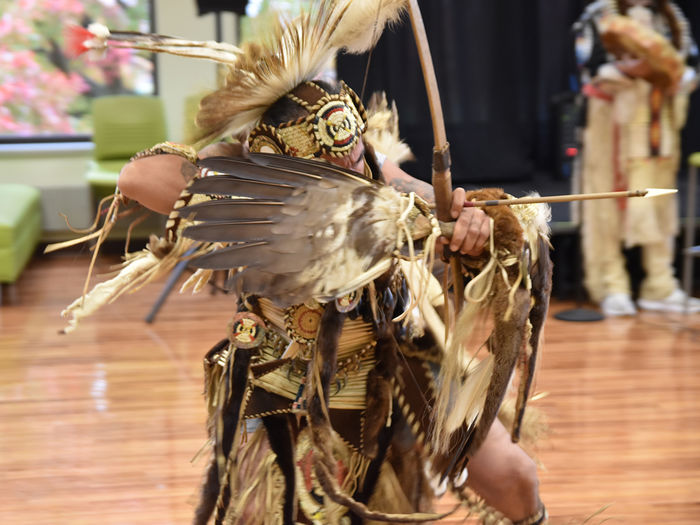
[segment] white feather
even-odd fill
[[[374,47],[382,34],[386,25],[398,21],[407,7],[407,0],[346,0],[346,9],[331,39],[331,44],[338,49],[343,49],[350,53],[361,54]]]

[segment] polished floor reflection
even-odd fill
[[[233,300],[224,294],[172,295],[152,325],[143,322],[161,288],[158,284],[124,297],[87,320],[72,335],[59,334],[64,324],[58,313],[81,292],[88,260],[86,255],[61,254],[34,259],[14,289],[14,301],[0,307],[0,467],[2,482],[0,521],[3,525],[50,524],[189,524],[204,463],[191,461],[205,441],[201,365],[202,354],[223,335]],[[700,507],[700,316],[640,314],[637,318],[579,324],[549,319],[537,390],[548,394],[536,403],[548,417],[551,433],[539,446],[542,495],[554,524],[592,523],[696,524]],[[442,523],[463,523],[463,516],[453,516]],[[554,302],[552,312],[572,306]],[[98,270],[110,269],[104,261]]]

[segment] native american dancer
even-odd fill
[[[577,25],[577,53],[584,84],[583,91],[587,98],[587,120],[583,140],[582,182],[584,192],[598,192],[640,187],[675,188],[680,156],[680,132],[685,123],[689,93],[697,86],[698,53],[685,18],[676,4],[667,0],[600,0],[588,6]],[[651,310],[681,311],[687,306],[693,311],[700,311],[700,300],[686,298],[674,277],[673,265],[674,239],[678,231],[678,213],[676,196],[648,200],[589,201],[583,204],[583,234],[586,286],[592,299],[600,304],[606,315],[633,315],[636,311],[621,246],[641,246],[646,277],[641,284],[638,307]]]
[[[363,52],[375,43],[384,24],[399,17],[406,2],[355,2],[325,2],[293,22],[280,22],[269,42],[239,48],[219,43],[200,43],[154,35],[111,33],[97,26],[77,38],[79,48],[122,46],[208,58],[228,66],[225,84],[202,100],[197,120],[203,134],[204,149],[165,143],[138,154],[120,175],[119,190],[156,211],[171,212],[165,234],[143,251],[129,256],[121,273],[66,308],[71,330],[97,307],[170,271],[185,255],[197,270],[183,287],[202,288],[215,270],[226,270],[238,303],[225,337],[204,357],[211,457],[194,523],[284,524],[313,523],[424,522],[440,517],[429,512],[436,488],[448,488],[491,523],[544,523],[547,515],[537,495],[536,476],[520,507],[508,507],[510,520],[467,491],[470,482],[490,504],[499,500],[475,474],[483,468],[504,473],[495,490],[518,492],[522,487],[507,475],[535,466],[518,446],[499,450],[492,436],[502,427],[496,418],[515,374],[513,440],[522,430],[550,293],[551,267],[548,252],[548,208],[541,204],[481,209],[464,207],[465,200],[510,198],[499,189],[452,193],[454,227],[447,242],[459,257],[459,272],[469,280],[459,312],[447,307],[451,297],[430,273],[444,228],[431,213],[431,192],[395,166],[408,151],[397,139],[396,115],[379,96],[366,111],[359,97],[344,83],[316,79],[336,51]],[[190,172],[194,178],[170,195],[162,180]],[[496,446],[500,466],[478,458],[481,452]],[[419,190],[401,194],[388,184],[408,185]],[[236,145],[215,142],[227,136],[241,140]],[[108,219],[118,214],[119,196],[111,206]]]

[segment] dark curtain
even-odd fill
[[[689,114],[683,134],[682,150],[685,157],[694,152],[700,151],[700,89],[696,89],[691,97]],[[682,9],[689,21],[692,33],[696,42],[700,41],[700,2],[697,0],[676,0],[676,4]]]
[[[421,0],[420,5],[427,31],[441,95],[448,139],[451,145],[453,183],[466,186],[531,180],[537,174],[548,173],[556,179],[558,156],[557,100],[576,89],[571,27],[588,2],[583,0]],[[429,180],[433,137],[427,98],[410,25],[405,23],[383,35],[371,58],[364,91],[364,101],[374,91],[383,89],[399,108],[401,134],[419,159],[404,166],[412,175]],[[365,79],[367,56],[342,55],[338,61],[338,75],[360,93]],[[677,2],[691,20],[695,35],[700,34],[700,1],[686,0]],[[698,122],[689,122],[686,132],[686,146],[700,150]],[[696,100],[691,119],[700,111]]]
[[[198,14],[200,16],[210,13],[231,12],[235,13],[241,16],[245,14],[246,6],[249,0],[197,0]]]

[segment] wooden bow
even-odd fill
[[[409,0],[409,14],[418,52],[429,101],[434,139],[432,174],[432,183],[435,193],[436,209],[438,220],[447,221],[451,220],[450,209],[452,186],[451,181],[449,144],[447,140],[445,127],[437,81],[426,33],[423,21],[417,0]]]
[[[434,140],[432,167],[432,184],[435,196],[436,212],[438,220],[445,222],[453,221],[450,213],[452,189],[450,166],[451,162],[438,86],[424,24],[417,0],[409,0],[408,6],[413,33],[416,44],[429,102],[433,130]],[[455,284],[454,288],[456,309],[458,312],[463,301],[463,282],[461,270],[458,259],[453,256],[451,263]]]

